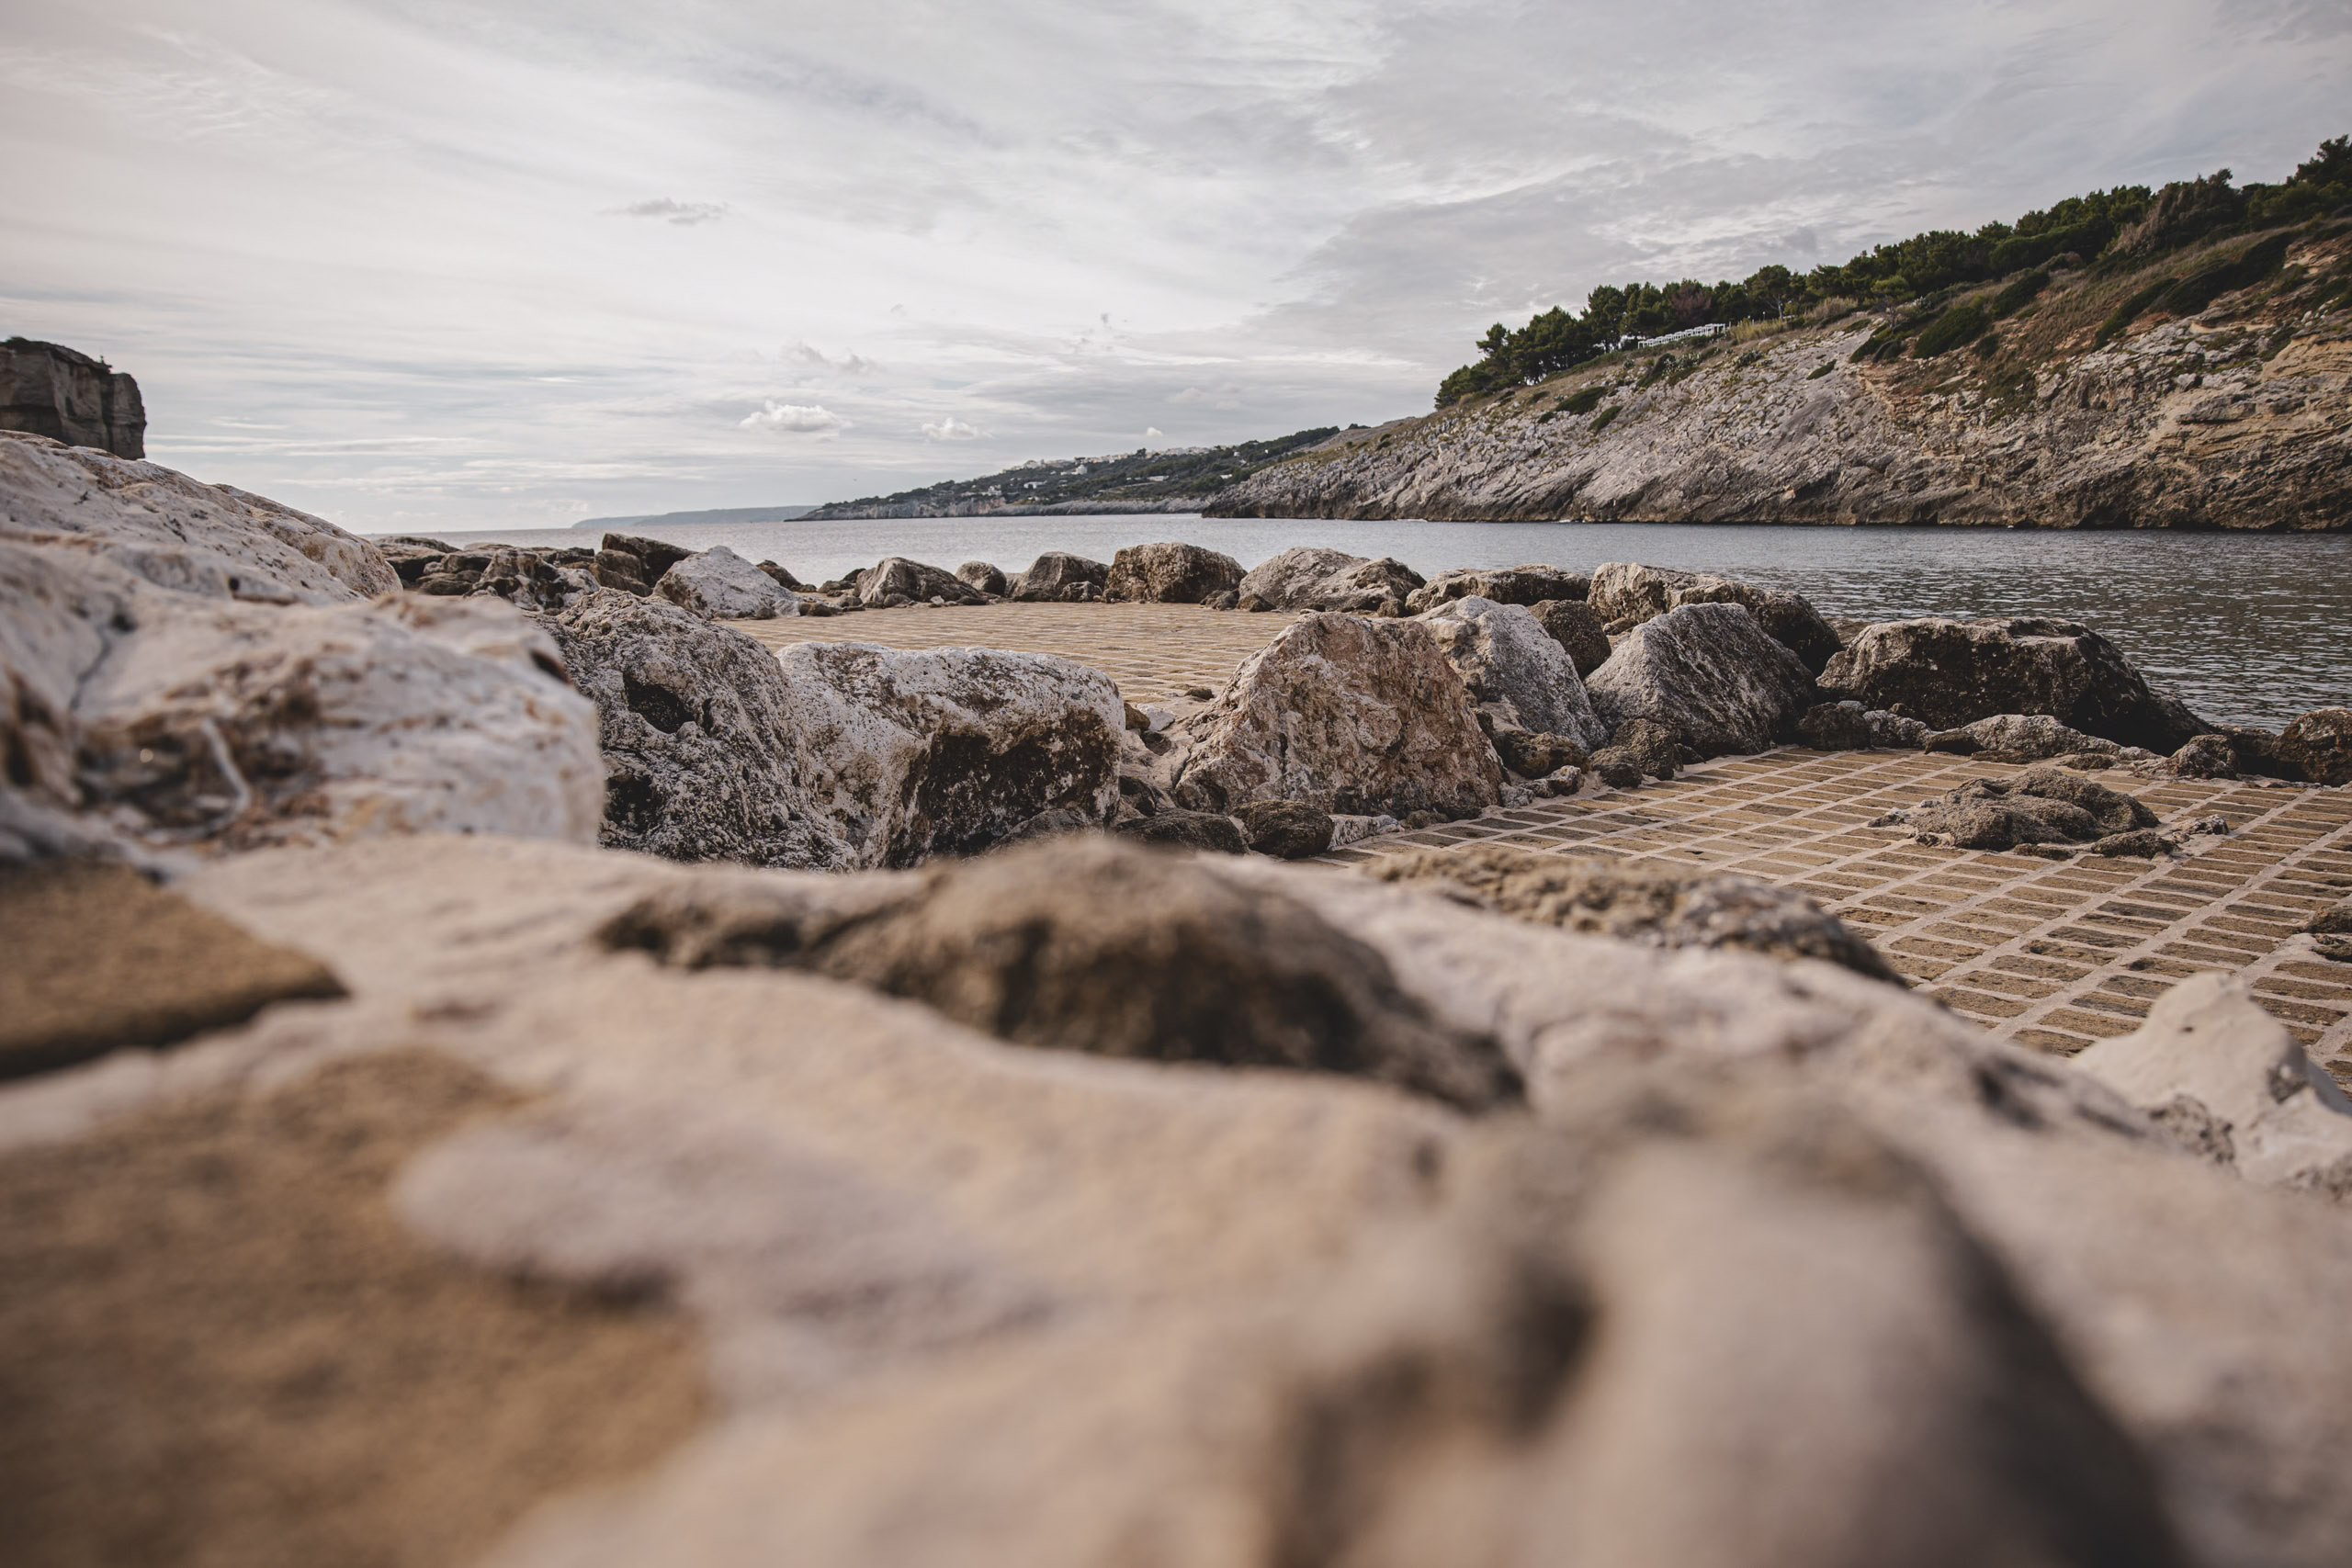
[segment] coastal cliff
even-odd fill
[[[70,446],[98,448],[119,457],[141,459],[146,416],[135,378],[84,354],[58,344],[13,337],[0,344],[0,428],[44,435]]]
[[[2352,529],[2352,226],[2340,223],[2195,247],[2136,267],[2089,267],[2044,275],[2028,303],[1992,285],[1899,310],[1819,310],[1792,324],[1748,322],[1710,340],[1610,354],[1534,385],[1462,400],[1430,415],[1335,437],[1221,491],[1204,510],[1212,516],[1550,520],[2285,530]],[[2182,283],[2257,276],[2198,303]],[[1973,312],[1984,330],[1962,336],[1938,327]]]

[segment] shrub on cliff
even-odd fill
[[[1955,307],[1941,315],[1921,333],[1914,352],[1918,358],[1931,358],[1955,348],[1975,341],[1990,330],[1991,320],[1980,305],[1972,302]]]

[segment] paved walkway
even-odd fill
[[[2169,824],[2221,814],[2233,831],[2193,837],[2185,859],[2045,861],[2022,855],[1922,847],[1867,821],[1973,778],[2007,776],[2014,767],[1918,752],[1820,753],[1791,748],[1695,766],[1675,781],[1495,811],[1478,819],[1374,840],[1324,858],[1340,864],[1432,846],[1487,840],[1563,853],[1604,853],[1724,869],[1804,889],[1873,942],[1929,994],[2007,1039],[2064,1055],[2136,1026],[2153,1000],[2187,974],[2221,967],[2245,975],[2267,1009],[2347,1087],[2352,1087],[2352,964],[2325,961],[2296,929],[2315,910],[2352,893],[2352,788],[2315,789],[2234,782],[2123,780]],[[1214,612],[1175,605],[1001,605],[871,612],[837,618],[734,623],[772,647],[808,637],[908,648],[977,644],[1056,653],[1105,669],[1135,702],[1217,684],[1295,616]]]

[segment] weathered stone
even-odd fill
[[[1423,584],[1420,576],[1393,558],[1368,559],[1339,550],[1312,547],[1293,547],[1252,569],[1237,586],[1238,608],[1294,610],[1371,611],[1392,603],[1402,604]]]
[[[1009,591],[1005,574],[993,564],[983,561],[968,561],[957,566],[955,574],[959,581],[990,597],[1004,597]]]
[[[763,559],[755,563],[756,569],[767,576],[778,586],[796,594],[808,591],[807,586],[798,580],[786,567],[772,559]]]
[[[84,354],[60,345],[14,336],[0,344],[0,431],[25,432],[74,446],[99,449],[122,459],[142,459],[146,423],[142,400],[135,378]]]
[[[2352,935],[2352,897],[2347,897],[2313,915],[2301,929],[2307,932],[2314,934]]]
[[[2110,858],[2156,858],[2169,854],[2179,848],[2180,840],[2177,835],[2152,828],[2143,828],[2110,833],[2095,840],[2089,846],[2087,853]]]
[[[2049,715],[2081,732],[2167,754],[2210,728],[2172,694],[2152,689],[2109,641],[2076,623],[2044,619],[1963,620],[1932,618],[1873,624],[1830,662],[1821,679],[1824,689],[1879,707],[1896,707],[1942,730],[1998,715]]]
[[[1829,660],[1842,650],[1843,645],[1837,633],[1802,595],[1702,574],[1672,589],[1669,595],[1673,605],[1701,603],[1736,603],[1748,609],[1765,633],[1794,652],[1811,673],[1818,677]]]
[[[926,603],[936,597],[949,604],[985,604],[984,593],[943,569],[896,557],[886,558],[860,574],[856,586],[856,598],[865,608],[884,608],[911,603]]]
[[[1860,701],[1849,700],[1817,705],[1806,712],[1797,726],[1798,738],[1804,745],[1825,750],[1884,749],[1917,750],[1928,739],[1928,731],[1923,723],[1882,710],[1865,710]]]
[[[444,558],[456,552],[456,547],[440,540],[420,536],[399,536],[373,541],[403,584],[412,587]]]
[[[1245,661],[1214,702],[1179,724],[1173,732],[1191,748],[1178,771],[1175,794],[1193,808],[1225,812],[1251,800],[1296,799],[1339,814],[1400,814],[1431,807],[1473,813],[1498,800],[1501,769],[1474,715],[1469,694],[1423,623],[1372,621],[1343,614],[1311,614],[1286,628],[1264,649]]]
[[[2296,718],[2283,729],[2276,746],[2278,756],[2298,769],[2307,782],[2333,785],[2352,784],[2352,708],[2331,707],[2313,710]]]
[[[1572,770],[1584,765],[1589,754],[1582,746],[1568,737],[1544,732],[1498,728],[1491,737],[1497,754],[1510,772],[1525,779],[1540,779],[1566,769]]]
[[[705,619],[772,618],[798,615],[798,598],[765,571],[741,558],[723,545],[673,564],[653,588],[657,595]]]
[[[1675,777],[1680,766],[1681,749],[1673,731],[1656,721],[1637,718],[1625,721],[1611,733],[1608,750],[1623,754],[1651,778],[1665,780]]]
[[[597,584],[642,595],[650,594],[667,570],[694,553],[685,547],[653,539],[614,533],[604,534],[590,570]]]
[[[2214,734],[2193,738],[2168,759],[2170,770],[2177,777],[2201,779],[2232,778],[2237,774],[2235,751],[2226,736]]]
[[[2318,1190],[2332,1198],[2352,1197],[2352,1101],[2259,1004],[2243,979],[2210,971],[2191,976],[2158,998],[2140,1030],[2095,1043],[2075,1059],[2076,1066],[2151,1112],[2188,1100],[2217,1125],[2229,1161],[2250,1181]]]
[[[1500,844],[1476,844],[1384,858],[1366,869],[1380,880],[1430,887],[1486,908],[1535,923],[1658,947],[1734,948],[1774,957],[1823,959],[1876,979],[1902,983],[1878,952],[1801,892],[1735,874],[1604,857],[1550,854]]]
[[[1227,854],[1244,854],[1251,849],[1247,835],[1234,818],[1220,813],[1168,808],[1153,814],[1125,818],[1115,824],[1115,831],[1123,837],[1168,849],[1180,849]]]
[[[1665,726],[1679,743],[1704,756],[1764,750],[1816,700],[1813,677],[1792,652],[1766,635],[1745,607],[1727,604],[1695,604],[1678,607],[1634,627],[1587,684],[1595,709],[1612,728],[1633,718],[1648,718]]]
[[[684,861],[727,860],[751,864],[831,869],[865,863],[809,795],[816,771],[799,755],[803,716],[775,654],[739,632],[707,624],[671,603],[605,589],[582,596],[548,623],[576,683],[596,702],[606,773],[601,842]]]
[[[1104,598],[1132,602],[1199,604],[1238,588],[1243,578],[1242,567],[1229,556],[1188,544],[1167,542],[1122,547],[1117,551],[1103,583]]]
[[[1607,660],[1612,648],[1599,618],[1584,602],[1571,599],[1544,600],[1531,607],[1540,626],[1568,655],[1580,679],[1589,676]]]
[[[0,512],[9,519],[8,535],[21,543],[59,546],[110,563],[150,585],[179,593],[270,604],[336,604],[396,591],[401,581],[377,547],[327,522],[234,488],[205,485],[157,464],[125,460],[91,448],[64,446],[36,435],[0,430]]]
[[[1021,602],[1082,602],[1101,598],[1111,570],[1106,565],[1064,552],[1048,552],[1039,555],[1012,588],[1011,597]]]
[[[1411,591],[1405,603],[1407,613],[1419,616],[1442,604],[1476,596],[1499,604],[1532,607],[1547,601],[1584,602],[1593,581],[1587,574],[1538,563],[1507,568],[1457,569],[1443,572]]]
[[[1989,761],[2032,761],[2088,753],[2110,757],[2120,756],[2123,749],[2114,741],[2076,730],[2044,714],[2001,714],[1979,719],[1951,731],[1938,731],[1928,738],[1928,748],[1986,756]]]
[[[1475,597],[1452,599],[1419,617],[1476,703],[1501,705],[1520,728],[1565,736],[1582,748],[1596,748],[1609,738],[1566,651],[1545,632],[1530,609]]]
[[[2156,815],[2134,796],[2110,788],[2056,764],[2042,762],[2008,780],[1973,780],[1920,805],[1879,819],[1885,826],[1907,826],[1924,840],[1948,841],[1959,848],[1996,851],[2037,844],[2089,843],[2158,827]],[[2120,848],[2117,852],[2142,852]]]
[[[1676,590],[1698,581],[1696,573],[1635,563],[1611,562],[1594,569],[1586,602],[1603,624],[1629,621],[1638,624],[1661,615],[1676,605]]]
[[[1238,806],[1233,815],[1248,836],[1248,848],[1255,852],[1286,860],[1305,859],[1322,853],[1333,845],[1333,815],[1306,804],[1290,801],[1255,801]]]

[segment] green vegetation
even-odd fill
[[[1606,429],[1622,411],[1622,405],[1612,405],[1597,415],[1590,427],[1590,434],[1597,435]]]
[[[1437,392],[1437,407],[1539,382],[1616,349],[1628,337],[1651,337],[1704,324],[1779,321],[1807,313],[1924,303],[1922,316],[1956,290],[2022,275],[1992,302],[1991,321],[2022,310],[2049,282],[2048,265],[2107,267],[2141,264],[2201,241],[2352,213],[2352,136],[2328,140],[2282,184],[2235,186],[2230,170],[2163,187],[2120,186],[2064,200],[2009,223],[1989,222],[1973,232],[1931,231],[1801,275],[1785,266],[1766,266],[1739,282],[1605,285],[1591,290],[1581,313],[1554,306],[1514,332],[1496,322],[1476,344],[1481,358],[1447,375]],[[2100,328],[2102,344],[2162,299],[2167,310],[2202,295],[2202,304],[2278,270],[2264,243],[2233,262],[2164,285]],[[1990,322],[1980,309],[1974,333],[1928,342],[1958,314],[1948,310],[1922,333],[1920,319],[1876,335],[1852,356],[1857,361],[1899,356],[1915,333],[1922,357],[1982,339]],[[1654,363],[1645,386],[1668,373]]]
[[[1585,388],[1560,400],[1560,407],[1571,414],[1580,416],[1590,413],[1607,394],[1609,388],[1596,385]]]
[[[866,516],[938,516],[1027,510],[1069,503],[1166,502],[1174,500],[1203,500],[1227,483],[1245,478],[1340,433],[1338,427],[1320,427],[1278,438],[1216,447],[1153,453],[1146,449],[1103,457],[1042,461],[967,480],[952,480],[894,494],[827,504],[808,514],[810,521]]]
[[[2177,280],[2168,276],[2156,280],[2122,301],[2101,324],[2096,337],[2097,345],[2102,346],[2122,333],[2142,314],[2175,286]]]
[[[1983,337],[1991,329],[1991,320],[1982,307],[1972,303],[1955,307],[1940,315],[1919,336],[1914,353],[1921,359],[1931,358]]]

